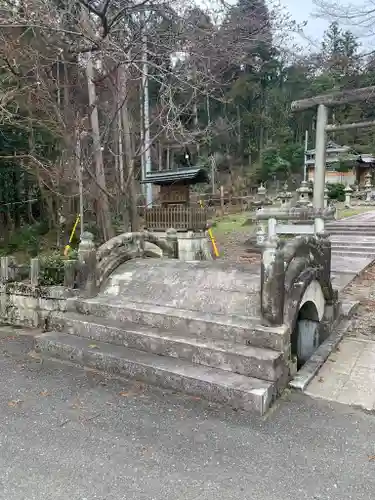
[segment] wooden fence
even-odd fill
[[[144,212],[145,218],[145,226],[148,231],[165,231],[171,227],[177,231],[202,231],[207,228],[208,216],[208,210],[204,208],[181,206],[175,205],[167,208],[159,207],[146,208]]]

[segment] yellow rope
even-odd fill
[[[64,250],[64,256],[66,257],[68,254],[71,247],[72,246],[70,246],[75,233],[77,227],[80,219],[80,216],[78,215],[75,222],[70,235],[69,242],[65,247]]]
[[[215,257],[219,257],[219,255],[220,255],[217,247],[216,242],[213,235],[212,230],[210,227],[207,232],[211,241]],[[201,199],[199,202],[200,203],[200,207],[203,208],[203,203]]]

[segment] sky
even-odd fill
[[[281,0],[290,13],[293,19],[300,23],[306,21],[308,22],[306,30],[310,36],[314,36],[314,38],[321,38],[325,29],[327,28],[328,22],[324,20],[320,19],[315,19],[313,16],[313,12],[316,11],[316,7],[313,4],[312,0]]]
[[[309,39],[320,44],[324,32],[327,28],[329,24],[329,20],[321,19],[314,17],[314,12],[316,13],[317,9],[314,5],[312,0],[281,0],[282,3],[290,13],[293,19],[300,23],[307,21],[307,25],[304,31]],[[342,4],[346,5],[349,3],[354,6],[355,5],[360,6],[364,4],[364,0],[342,0]]]

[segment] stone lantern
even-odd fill
[[[258,186],[257,192],[258,196],[262,199],[264,199],[267,191],[265,186],[264,185],[262,181],[259,187]]]
[[[345,193],[345,206],[349,208],[351,205],[351,195],[353,191],[352,188],[348,185],[347,185],[344,191]]]
[[[300,187],[296,190],[299,195],[298,205],[301,206],[305,206],[309,205],[310,201],[309,200],[309,196],[310,190],[308,186],[308,182],[304,180],[303,180]]]
[[[289,208],[290,206],[291,200],[293,196],[291,192],[288,191],[288,185],[286,181],[283,187],[283,191],[279,194],[280,204],[281,202],[281,208]]]

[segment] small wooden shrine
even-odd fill
[[[363,154],[357,159],[357,163],[355,167],[355,178],[356,182],[360,187],[364,187],[366,183],[366,175],[369,173],[373,178],[373,174],[375,167],[375,157],[371,155],[367,154]]]
[[[145,224],[147,229],[155,231],[164,231],[172,227],[178,231],[199,230],[205,229],[207,224],[207,215],[206,210],[196,206],[194,207],[190,205],[190,187],[196,184],[209,182],[209,176],[206,169],[190,167],[176,170],[156,172],[149,174],[143,182],[152,184],[160,187],[159,196],[159,206],[145,209]]]

